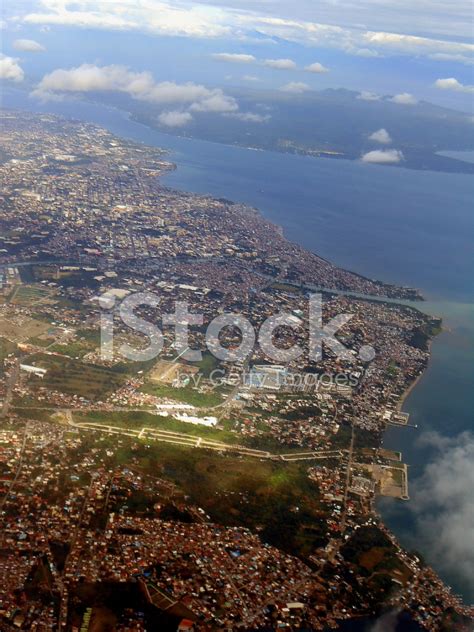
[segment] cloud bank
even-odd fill
[[[423,475],[412,487],[411,493],[412,499],[411,506],[418,516],[418,527],[432,559],[436,559],[436,564],[446,572],[461,578],[468,591],[474,593],[474,434],[466,432],[454,438],[447,438],[435,433],[426,433],[420,437],[419,443],[434,448],[436,452],[435,460],[426,467]]]
[[[159,105],[176,104],[187,104],[193,112],[231,112],[238,110],[238,105],[234,98],[226,95],[221,89],[209,89],[204,86],[190,82],[182,84],[168,81],[156,83],[150,72],[135,72],[126,67],[117,65],[103,66],[98,66],[90,64],[85,64],[71,69],[57,69],[44,76],[32,94],[44,100],[68,93],[77,93],[107,91],[126,93],[134,99],[141,100]]]
[[[115,2],[108,0],[82,0],[76,3],[69,0],[33,0],[27,3],[18,3],[13,20],[35,25],[59,25],[112,30],[140,31],[159,35],[182,36],[198,38],[214,38],[251,39],[255,33],[273,40],[277,38],[305,45],[338,49],[352,55],[367,57],[398,55],[422,56],[437,60],[472,64],[474,48],[468,27],[473,17],[467,0],[452,0],[449,11],[441,7],[442,3],[431,0],[420,0],[415,5],[409,0],[362,0],[356,4],[348,0],[322,0],[318,4],[318,13],[323,21],[313,22],[314,8],[304,0],[289,5],[278,0],[268,0],[263,4],[248,0],[208,0],[204,3],[185,0],[179,4],[164,0],[122,0]],[[410,15],[413,33],[428,33],[424,38],[406,31],[410,29],[405,15]],[[340,26],[342,14],[345,22]],[[417,23],[412,20],[416,15]]]
[[[83,0],[79,3],[74,3],[69,0],[41,0],[31,3],[38,9],[22,15],[20,19],[29,24],[74,26],[84,28],[96,28],[108,30],[137,30],[162,35],[214,38],[230,36],[233,32],[226,10],[190,2],[181,7],[171,2],[155,0],[147,0],[140,2],[133,0],[123,0],[116,2],[105,0]]]

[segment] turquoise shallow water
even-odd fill
[[[454,439],[464,432],[474,432],[474,373],[472,369],[474,354],[474,285],[472,244],[474,233],[474,179],[466,175],[413,171],[340,160],[317,159],[250,150],[179,138],[159,133],[133,122],[123,113],[109,108],[77,102],[39,104],[17,91],[4,93],[4,106],[53,112],[101,124],[118,135],[167,148],[179,169],[165,178],[169,186],[244,202],[259,208],[265,216],[283,227],[288,237],[339,265],[370,277],[420,288],[428,299],[420,308],[443,318],[445,330],[433,342],[431,362],[425,375],[406,401],[405,407],[420,430],[389,429],[384,444],[403,452],[404,460],[410,464],[410,486],[412,498],[425,486],[427,467],[437,463],[441,455],[434,445],[420,445],[420,436],[429,430]],[[474,569],[471,581],[460,561],[447,550],[440,552],[432,538],[427,535],[425,519],[432,515],[423,503],[413,500],[408,503],[382,502],[379,507],[385,520],[405,545],[419,550],[451,585],[469,601],[474,601]],[[474,526],[463,504],[474,502],[466,475],[466,489],[457,489],[458,504],[449,508],[465,521],[456,535],[458,540],[465,540],[467,559]],[[438,518],[447,508],[433,503]],[[435,467],[433,477],[443,469]],[[431,493],[436,494],[439,487],[433,486]]]

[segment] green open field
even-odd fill
[[[105,367],[101,367],[66,358],[41,354],[36,354],[29,359],[29,363],[48,370],[44,378],[30,377],[31,384],[52,390],[56,390],[68,394],[74,394],[92,401],[102,400],[120,387],[126,379],[126,375]]]
[[[146,393],[160,397],[172,399],[176,401],[192,405],[198,407],[212,407],[222,403],[224,400],[221,394],[221,391],[216,389],[208,393],[201,393],[190,385],[185,387],[177,388],[164,384],[156,384],[148,383],[143,386],[142,391]]]
[[[85,355],[94,351],[99,350],[101,341],[100,338],[100,331],[97,329],[78,329],[73,340],[61,343],[60,342],[52,346],[50,350],[67,355],[73,358],[81,358]],[[119,372],[128,373],[127,369]]]
[[[220,366],[219,361],[216,357],[209,352],[203,352],[201,361],[192,364],[197,367],[204,377],[209,378],[210,374],[216,369]]]
[[[49,348],[50,351],[63,354],[68,356],[72,358],[80,358],[87,354],[91,349],[80,341],[71,341],[73,342],[62,343],[58,343],[52,344]]]
[[[53,344],[49,350],[56,352],[75,358],[80,358],[98,348],[100,344],[100,332],[97,330],[77,330],[76,333],[75,339],[69,342]]]
[[[200,425],[196,425],[189,423],[181,422],[171,417],[162,417],[145,411],[113,412],[92,411],[88,413],[74,413],[74,422],[79,423],[90,422],[133,429],[139,429],[146,427],[182,433],[211,440],[219,441],[225,443],[242,443],[240,436],[225,429],[221,430]]]
[[[5,338],[0,337],[0,363],[2,363],[8,355],[16,352],[17,348],[16,344],[10,341]]]
[[[25,306],[30,306],[49,298],[52,293],[50,289],[37,285],[21,285],[12,294],[10,301],[13,304]]]
[[[146,472],[156,476],[162,476],[177,484],[179,488],[208,513],[213,521],[228,525],[239,525],[258,530],[263,540],[290,552],[303,556],[310,555],[316,547],[327,542],[325,517],[320,505],[318,488],[306,477],[307,463],[287,463],[237,457],[165,444],[155,444],[150,447],[143,445],[138,448],[124,445],[117,450],[116,459],[121,464],[133,462]]]
[[[15,318],[15,316],[11,316],[10,318],[4,317],[0,318],[0,336],[8,339],[14,342],[24,342],[30,338],[38,336],[46,332],[49,328],[48,324],[40,320],[27,317],[22,317],[22,319]]]

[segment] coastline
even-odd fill
[[[341,161],[360,162],[360,154],[348,153],[336,151],[314,150],[310,149],[306,150],[295,147],[286,149],[278,144],[270,147],[249,146],[239,142],[231,143],[222,142],[199,136],[190,136],[183,134],[172,134],[168,131],[155,126],[143,119],[141,115],[113,106],[104,106],[111,107],[127,114],[130,120],[158,133],[176,137],[186,140],[208,142],[227,147],[237,147],[256,152],[270,152],[285,155],[299,156],[304,158],[317,159],[324,158],[335,161]],[[469,175],[474,173],[472,162],[444,154],[446,150],[432,152],[427,152],[425,159],[430,159],[437,164],[431,164],[430,169],[435,172],[442,173],[455,173]],[[424,160],[418,161],[407,158],[403,164],[383,165],[391,169],[406,169],[412,171],[425,171]],[[451,169],[438,165],[436,159],[444,159]],[[91,100],[88,102],[101,106],[105,105],[98,101]],[[473,150],[460,150],[468,153]]]
[[[402,395],[400,401],[400,407],[402,407],[405,403],[408,398],[419,384],[421,383],[421,378],[425,376],[427,367],[426,367],[424,371],[418,376]],[[432,359],[431,350],[431,339],[430,342],[430,358],[429,363]],[[172,187],[178,190],[181,190],[180,187]]]
[[[416,388],[425,376],[429,366],[432,360],[432,344],[433,340],[440,332],[431,337],[428,343],[428,349],[429,357],[428,362],[424,369],[415,379],[408,387],[402,395],[397,406],[397,411],[401,412],[407,400],[411,394]]]

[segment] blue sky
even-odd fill
[[[414,100],[426,100],[470,112],[474,96],[472,20],[471,1],[409,0],[301,0],[210,0],[206,3],[176,2],[171,3],[154,0],[25,0],[21,2],[6,0],[3,4],[3,57],[0,61],[0,73],[4,81],[30,86],[40,84],[43,77],[59,69],[67,72],[84,64],[100,68],[116,65],[129,67],[131,72],[149,71],[156,82],[194,83],[225,92],[226,88],[238,85],[267,88],[294,87],[295,94],[300,90],[343,87],[378,94],[411,94]],[[77,91],[77,84],[71,84],[63,74],[66,84],[60,85],[57,76],[47,94]],[[304,68],[318,62],[318,72],[309,72]],[[267,60],[291,60],[287,63],[273,64]],[[107,89],[117,89],[106,77]]]

